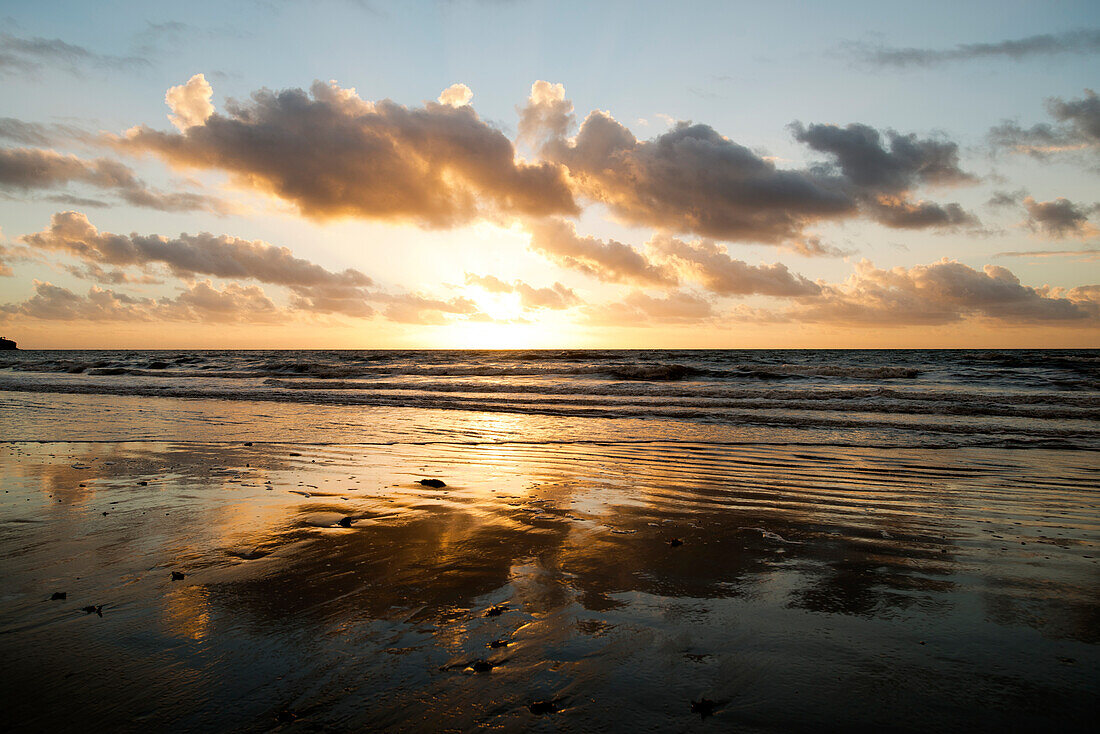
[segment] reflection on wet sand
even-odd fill
[[[29,730],[70,725],[75,711],[95,728],[255,729],[388,727],[398,730],[468,729],[483,726],[564,730],[731,727],[789,731],[834,725],[857,728],[994,730],[1005,725],[1085,729],[1097,690],[1100,631],[1094,475],[1081,455],[1057,452],[852,450],[671,444],[298,447],[279,444],[10,444],[0,447],[3,481],[0,546],[5,587],[0,613],[9,717]],[[717,703],[707,718],[690,708],[701,697]],[[431,489],[416,481],[440,476],[448,486]],[[88,604],[103,605],[103,617],[78,612]]]

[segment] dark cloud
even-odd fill
[[[105,208],[111,206],[109,202],[95,199],[64,194],[44,196],[43,198],[47,201],[72,206],[98,208]]]
[[[997,265],[987,265],[980,271],[947,258],[933,264],[887,270],[878,269],[865,260],[858,263],[854,274],[844,283],[824,287],[820,296],[806,299],[784,315],[795,321],[879,325],[930,325],[952,323],[978,316],[1007,323],[1065,322],[1071,324],[1095,324],[1100,318],[1100,301],[1088,286],[1067,291],[1024,286],[1011,271]]]
[[[1029,57],[1071,54],[1094,54],[1100,52],[1100,29],[1082,29],[1055,34],[1041,34],[989,43],[959,44],[949,49],[898,48],[860,43],[850,43],[845,45],[847,51],[861,61],[878,66],[885,66],[901,68],[915,66],[925,67],[943,63],[982,59],[1008,59],[1019,61]]]
[[[791,273],[785,265],[778,263],[753,266],[730,257],[724,248],[711,241],[705,240],[690,243],[665,235],[656,235],[647,244],[648,249],[671,264],[687,279],[697,282],[708,291],[722,296],[755,294],[786,297],[806,296],[820,293],[820,286],[800,275]]]
[[[1012,208],[1016,207],[1021,199],[1027,196],[1026,190],[1018,190],[1013,192],[999,191],[994,191],[990,198],[985,205],[994,208]]]
[[[804,125],[796,121],[790,127],[795,139],[814,150],[834,156],[836,168],[856,187],[873,194],[899,194],[910,190],[921,184],[944,185],[972,184],[977,179],[959,168],[958,145],[948,140],[920,139],[914,134],[903,135],[893,130],[886,130],[884,135],[874,128],[857,122],[843,127],[825,124]]]
[[[78,75],[91,68],[126,70],[150,66],[148,59],[138,56],[116,56],[97,53],[83,47],[65,42],[60,39],[50,39],[39,37],[22,38],[6,33],[0,33],[0,74],[9,74],[33,72],[48,66],[59,68]]]
[[[844,127],[822,124],[803,125],[797,121],[789,126],[795,138],[812,149],[833,156],[834,162],[818,169],[837,171],[856,188],[865,212],[872,218],[888,227],[906,229],[949,228],[979,225],[977,218],[955,203],[943,205],[922,200],[913,202],[908,193],[921,185],[958,185],[975,183],[977,179],[959,168],[957,144],[944,140],[920,139],[914,134],[902,135],[890,129],[883,133],[866,125],[855,123]]]
[[[585,197],[604,204],[623,222],[677,232],[689,232],[724,240],[742,240],[784,245],[810,255],[828,251],[805,229],[820,222],[850,218],[866,213],[886,225],[898,227],[955,227],[976,221],[958,206],[909,201],[908,193],[916,186],[970,183],[975,179],[958,168],[957,146],[947,141],[925,140],[888,131],[889,146],[883,146],[881,134],[865,125],[793,127],[800,139],[838,160],[806,170],[785,170],[706,125],[683,122],[650,141],[639,141],[627,128],[602,111],[589,114],[573,139],[564,138],[573,111],[560,86],[537,82],[522,115],[522,135],[537,144],[541,158],[566,166],[575,189]]]
[[[308,94],[300,89],[255,92],[248,103],[229,103],[226,115],[215,113],[177,133],[138,127],[112,140],[122,151],[154,153],[174,166],[227,171],[240,184],[294,202],[304,215],[318,219],[347,216],[413,222],[429,227],[445,227],[467,223],[485,214],[540,215],[578,212],[560,167],[549,163],[528,164],[517,162],[512,144],[504,135],[481,120],[471,107],[428,103],[422,108],[407,108],[388,100],[365,102],[352,91],[316,81]]]
[[[466,272],[464,282],[468,285],[475,285],[491,293],[515,293],[519,295],[521,305],[526,309],[533,310],[540,309],[563,310],[580,304],[581,300],[574,291],[557,282],[549,287],[537,288],[519,280],[509,284],[491,275],[481,276]]]
[[[36,280],[34,284],[35,295],[20,303],[0,305],[0,318],[27,318],[68,321],[130,321],[251,322],[271,322],[280,320],[286,315],[272,303],[258,286],[246,286],[236,283],[228,283],[220,290],[207,281],[190,284],[177,297],[156,299],[135,297],[109,289],[93,286],[86,295],[79,295],[63,287]]]
[[[1037,201],[1029,196],[1022,201],[1028,216],[1026,224],[1033,231],[1054,239],[1076,238],[1081,239],[1091,238],[1100,234],[1095,226],[1091,225],[1088,220],[1089,215],[1100,210],[1100,205],[1087,206],[1074,203],[1062,197],[1051,201]]]
[[[230,209],[226,204],[212,197],[188,192],[162,192],[148,186],[136,176],[130,168],[119,162],[105,158],[85,159],[48,150],[29,148],[0,148],[0,190],[15,191],[28,191],[63,187],[71,183],[80,183],[112,191],[131,205],[165,211],[208,211],[225,214]],[[103,203],[92,199],[97,206]],[[83,199],[75,198],[69,201],[79,201]]]
[[[27,145],[39,146],[52,144],[60,140],[88,140],[90,136],[83,130],[74,126],[55,123],[33,123],[9,117],[0,117],[0,139],[4,139]]]
[[[580,271],[601,281],[627,283],[646,286],[675,286],[679,281],[671,269],[655,265],[647,260],[642,254],[628,245],[612,240],[606,242],[590,236],[582,237],[577,234],[573,223],[561,220],[552,219],[529,222],[527,226],[531,234],[530,247],[561,266]]]
[[[1039,123],[1027,129],[1012,121],[1007,121],[993,128],[988,136],[994,146],[1042,159],[1050,155],[1077,152],[1100,154],[1100,99],[1092,89],[1085,89],[1083,98],[1067,100],[1052,98],[1047,101],[1047,109],[1057,124]]]
[[[979,219],[956,203],[940,204],[923,200],[917,201],[887,196],[880,196],[864,204],[865,209],[874,220],[888,227],[900,229],[956,229],[962,227],[977,227],[981,224]]]

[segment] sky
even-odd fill
[[[0,2],[0,333],[27,348],[1100,348],[1100,5],[1095,2],[831,2],[539,2],[535,0],[245,0],[241,2],[41,2]]]

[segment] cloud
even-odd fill
[[[903,198],[888,196],[880,196],[864,204],[866,209],[875,221],[892,228],[901,229],[954,229],[966,226],[976,227],[980,225],[978,218],[955,203],[943,205],[923,200],[913,201]]]
[[[1055,97],[1047,100],[1047,110],[1058,124],[1039,123],[1029,128],[1024,128],[1014,121],[1007,121],[991,129],[988,136],[992,145],[1041,159],[1057,154],[1079,152],[1100,153],[1100,99],[1093,90],[1085,88],[1083,98],[1067,100]]]
[[[9,117],[0,117],[0,139],[10,140],[26,145],[48,145],[62,139],[86,140],[90,137],[85,131],[73,126],[55,123],[32,123]]]
[[[59,39],[50,39],[39,37],[22,38],[6,33],[0,33],[0,74],[8,74],[34,72],[46,66],[51,66],[79,75],[89,67],[105,69],[132,69],[150,66],[147,59],[135,56],[118,56],[99,54],[80,46],[70,44]]]
[[[557,281],[550,287],[537,288],[519,280],[509,284],[492,275],[480,276],[470,273],[465,273],[465,281],[466,285],[475,285],[491,293],[517,293],[520,297],[520,302],[523,308],[530,310],[543,309],[562,310],[578,305],[582,302],[575,292]]]
[[[64,270],[74,276],[83,280],[89,280],[99,283],[118,285],[127,283],[158,284],[164,283],[160,279],[148,273],[134,274],[118,268],[105,269],[94,263],[84,263],[80,265],[66,264],[60,265]]]
[[[208,211],[227,214],[229,208],[227,204],[209,196],[187,192],[163,192],[148,186],[136,176],[131,169],[120,162],[105,158],[86,159],[49,150],[30,148],[0,148],[0,190],[27,192],[31,190],[58,188],[73,183],[80,183],[115,192],[126,202],[132,205],[164,211]],[[92,205],[102,205],[101,201]]]
[[[254,280],[264,283],[290,287],[294,293],[293,306],[321,312],[338,312],[353,316],[368,316],[372,310],[364,302],[371,297],[365,289],[373,283],[364,273],[354,269],[332,272],[312,262],[295,257],[288,248],[274,246],[260,240],[250,241],[229,236],[204,233],[167,238],[159,235],[122,235],[99,231],[82,212],[68,211],[52,215],[50,226],[38,233],[23,236],[19,239],[29,247],[68,254],[97,265],[145,268],[151,265],[165,265],[176,277],[191,278],[197,275]]]
[[[518,137],[520,141],[535,146],[547,139],[561,139],[565,137],[575,121],[572,102],[565,98],[564,85],[538,80],[532,86],[527,104],[521,108],[517,108],[520,118],[518,129]]]
[[[35,295],[20,303],[0,305],[0,319],[23,318],[68,321],[119,321],[264,322],[277,321],[285,316],[258,287],[229,283],[220,290],[207,281],[191,284],[176,297],[156,299],[135,297],[109,289],[93,286],[84,296],[62,287],[35,279],[34,283]]]
[[[650,296],[640,291],[633,291],[621,301],[587,308],[585,314],[591,323],[602,325],[621,326],[641,326],[655,323],[672,324],[696,324],[712,320],[716,315],[710,302],[696,295],[682,291],[677,291],[660,298]]]
[[[861,61],[874,65],[901,68],[917,66],[924,67],[944,63],[982,59],[1008,59],[1019,61],[1029,57],[1071,54],[1094,54],[1100,52],[1100,29],[1083,29],[1054,34],[1041,34],[989,43],[959,44],[948,49],[906,48],[895,48],[857,43],[845,44],[846,50]]]
[[[492,275],[479,276],[475,274],[467,272],[465,275],[465,284],[477,286],[490,293],[510,293],[514,292],[514,288],[511,284],[507,283]]]
[[[16,260],[13,249],[0,243],[0,277],[11,277],[15,274],[10,264]]]
[[[1064,239],[1068,238],[1087,239],[1097,236],[1100,231],[1088,221],[1089,214],[1100,210],[1100,205],[1086,206],[1074,203],[1064,198],[1041,202],[1029,196],[1022,201],[1028,216],[1025,224],[1033,231],[1054,239]]]
[[[1077,250],[1044,250],[1022,251],[1009,251],[996,253],[993,257],[1029,257],[1034,258],[1065,257],[1076,258],[1082,262],[1090,262],[1100,260],[1100,248],[1088,248]]]
[[[207,280],[192,285],[173,301],[161,302],[161,306],[172,313],[165,318],[198,321],[276,321],[282,314],[259,286],[228,283],[220,291]]]
[[[577,235],[574,225],[570,222],[554,219],[527,222],[526,226],[531,234],[530,247],[561,266],[579,271],[604,282],[627,283],[644,286],[675,286],[679,281],[671,269],[653,264],[640,253],[628,245],[612,240],[606,242],[590,236],[582,237]]]
[[[957,205],[942,207],[926,202],[911,203],[907,197],[910,189],[918,185],[971,183],[974,179],[958,168],[956,145],[945,141],[925,140],[888,131],[889,147],[883,147],[879,133],[865,125],[792,127],[801,140],[837,158],[837,162],[804,170],[786,170],[702,124],[679,122],[668,132],[643,142],[608,114],[597,110],[587,116],[575,137],[566,139],[573,112],[560,86],[537,81],[521,114],[521,137],[538,146],[540,157],[566,167],[576,192],[607,207],[625,223],[734,241],[751,241],[788,246],[809,255],[828,251],[805,229],[820,222],[850,218],[866,213],[886,225],[898,227],[952,227],[975,221]]]
[[[975,177],[961,170],[959,165],[957,144],[946,140],[920,139],[914,134],[902,135],[893,130],[885,131],[886,145],[882,133],[866,124],[854,123],[843,127],[826,124],[805,125],[797,121],[789,127],[796,139],[816,151],[832,155],[835,159],[835,165],[854,186],[875,194],[888,193],[895,194],[907,191],[921,184],[946,185],[970,184],[976,181]]]
[[[451,85],[440,94],[438,101],[440,104],[454,107],[460,107],[468,105],[473,100],[473,92],[467,85],[459,83]]]
[[[295,204],[303,215],[316,219],[351,217],[412,222],[427,227],[448,227],[468,223],[481,216],[496,214],[538,216],[578,212],[562,170],[552,163],[529,164],[517,161],[510,140],[480,119],[470,106],[455,107],[429,102],[422,108],[407,108],[388,100],[365,102],[353,90],[315,81],[310,90],[256,91],[249,102],[228,104],[226,114],[217,113],[181,132],[161,132],[142,126],[110,139],[121,151],[156,154],[174,166],[225,171],[241,186],[272,194]]]
[[[921,185],[948,186],[974,184],[977,179],[959,168],[958,145],[946,140],[920,139],[914,134],[902,135],[890,129],[883,133],[867,125],[855,123],[844,126],[813,124],[807,126],[795,121],[790,127],[795,139],[816,151],[830,155],[835,159],[830,168],[839,171],[857,190],[865,210],[872,218],[888,227],[905,229],[950,228],[979,224],[977,218],[955,203],[944,205],[922,200],[912,201],[908,193]]]
[[[783,315],[795,321],[877,325],[931,325],[951,323],[974,317],[981,317],[1008,323],[1038,323],[1057,322],[1093,324],[1100,318],[1100,298],[1088,286],[1063,292],[1048,288],[1034,288],[1023,285],[1011,271],[997,265],[987,265],[980,271],[944,257],[940,262],[908,268],[879,269],[866,259],[858,263],[853,274],[843,283],[823,287],[820,296],[804,300]]]
[[[814,295],[820,292],[820,286],[800,275],[792,274],[785,265],[778,263],[755,266],[731,258],[722,247],[709,239],[689,243],[667,235],[660,234],[653,237],[647,244],[647,248],[670,263],[687,279],[695,281],[708,291],[723,296],[757,294],[784,297],[792,297]]]
[[[207,233],[183,234],[173,238],[157,235],[122,235],[98,230],[83,213],[71,211],[54,214],[47,229],[20,237],[26,252],[58,252],[78,258],[83,265],[66,268],[71,274],[103,283],[158,282],[149,268],[159,266],[188,283],[188,290],[175,307],[220,314],[218,303],[226,304],[222,310],[239,312],[250,303],[250,319],[269,311],[260,307],[258,287],[236,285],[220,290],[200,287],[195,282],[197,276],[253,281],[288,288],[290,309],[321,314],[337,314],[357,318],[369,318],[377,312],[373,304],[382,304],[386,318],[403,323],[433,324],[446,323],[454,316],[473,317],[478,311],[476,304],[467,298],[436,299],[417,294],[392,294],[370,290],[374,283],[366,274],[352,268],[335,273],[307,260],[295,257],[289,249],[260,241]],[[553,308],[556,299],[563,301],[576,295],[557,283],[553,288],[537,289],[518,282],[511,287],[530,308]],[[151,319],[157,318],[157,311],[146,308],[139,313]],[[34,313],[44,313],[43,309],[35,305]]]
[[[478,320],[479,311],[475,303],[468,298],[458,297],[445,301],[426,297],[416,294],[388,295],[378,295],[377,299],[388,304],[383,315],[389,320],[399,323],[425,325],[444,325],[451,322],[450,316],[464,316],[471,320]]]
[[[193,126],[203,124],[214,113],[215,109],[212,103],[213,89],[201,73],[192,76],[185,84],[171,87],[166,91],[165,102],[173,112],[168,117],[172,124],[181,131]]]
[[[157,235],[121,235],[99,231],[82,212],[69,211],[53,214],[49,227],[40,232],[19,238],[27,245],[47,250],[64,251],[92,262],[121,266],[142,266],[150,264],[163,264],[179,275],[205,274],[223,278],[250,278],[266,283],[282,285],[336,285],[369,286],[371,279],[359,271],[349,269],[339,273],[334,273],[306,260],[294,257],[288,248],[274,246],[260,240],[250,241],[229,236],[204,233],[193,235],[184,234],[172,239]]]

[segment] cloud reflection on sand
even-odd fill
[[[1099,531],[1082,498],[1090,476],[1079,455],[1050,451],[944,451],[754,447],[695,444],[344,446],[137,444],[8,444],[0,448],[5,477],[0,542],[8,588],[0,612],[17,692],[64,674],[78,678],[81,686],[39,693],[33,711],[15,701],[26,721],[52,722],[51,696],[97,713],[104,725],[125,721],[136,705],[156,724],[250,728],[288,706],[318,725],[464,729],[486,724],[518,729],[538,721],[525,707],[531,700],[560,700],[559,728],[639,725],[647,721],[694,727],[686,701],[702,694],[723,703],[716,716],[730,725],[800,727],[829,716],[870,727],[891,714],[884,690],[908,706],[929,707],[932,722],[970,720],[979,730],[1023,716],[1023,701],[1038,702],[1071,725],[1084,719],[1098,638],[1095,549]],[[105,604],[102,621],[72,614],[83,604]],[[109,668],[130,682],[124,692],[97,671]],[[443,477],[448,486],[437,490],[415,483],[422,476]],[[1003,715],[975,707],[982,696],[1004,707]],[[70,593],[66,602],[40,603],[62,587]],[[475,674],[469,665],[487,660],[492,670]],[[137,690],[131,682],[151,678],[162,682]],[[856,696],[866,709],[847,710]]]

